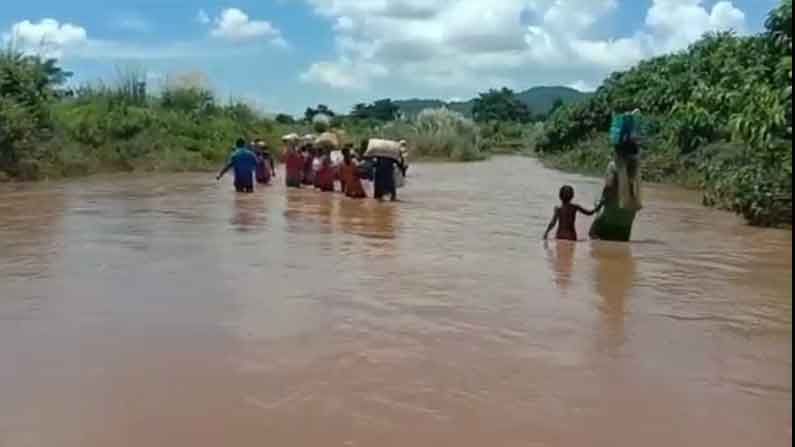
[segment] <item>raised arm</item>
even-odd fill
[[[548,239],[549,234],[555,227],[558,223],[560,215],[560,209],[559,207],[555,207],[554,211],[553,216],[547,228],[543,238],[544,240]]]

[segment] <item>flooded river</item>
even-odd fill
[[[530,159],[502,158],[479,164],[414,165],[400,204],[349,201],[337,195],[285,190],[281,185],[236,199],[230,183],[215,184],[211,174],[99,177],[58,184],[0,185],[0,447],[436,446],[483,447],[660,446],[783,447],[791,442],[792,390],[792,232],[749,228],[733,215],[700,207],[697,195],[674,188],[649,187],[633,243],[544,244],[540,239],[563,182],[575,184],[580,204],[591,205],[600,186],[596,180],[549,171]],[[588,219],[580,219],[580,234],[587,234]]]

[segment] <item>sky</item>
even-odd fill
[[[485,90],[504,86],[518,90],[544,85],[564,85],[585,91],[594,89],[610,72],[625,69],[645,58],[683,49],[707,31],[730,30],[741,33],[758,33],[768,12],[778,0],[283,0],[33,0],[4,2],[0,12],[0,41],[23,51],[58,58],[64,67],[76,73],[72,83],[114,82],[122,72],[140,72],[154,89],[186,74],[202,79],[222,99],[245,100],[263,110],[301,115],[308,105],[326,104],[345,113],[355,104],[382,98],[404,99],[409,98],[468,99]]]

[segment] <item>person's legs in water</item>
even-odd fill
[[[249,181],[250,182],[236,180],[235,183],[235,190],[239,193],[253,193],[254,189],[253,182]]]
[[[374,185],[374,198],[377,200],[382,201],[385,193],[383,186],[379,182],[375,182]]]

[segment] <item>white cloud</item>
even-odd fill
[[[710,9],[700,0],[653,0],[644,20],[627,34],[625,29],[613,38],[604,38],[606,19],[618,12],[619,0],[378,0],[306,0],[320,16],[330,19],[335,33],[337,57],[312,64],[301,76],[304,81],[340,88],[356,90],[373,86],[376,79],[392,84],[450,88],[447,94],[468,95],[493,85],[487,83],[497,82],[520,87],[556,84],[573,85],[590,90],[611,71],[626,68],[645,58],[684,48],[708,31],[732,29],[745,32],[745,14],[728,1],[720,1]]]
[[[592,84],[586,81],[582,80],[578,80],[573,83],[569,84],[568,87],[581,92],[592,92],[596,90],[596,87]]]
[[[10,45],[14,48],[27,54],[37,54],[49,58],[64,59],[109,60],[125,61],[134,60],[144,61],[184,59],[192,58],[204,59],[233,54],[248,54],[257,49],[249,46],[230,46],[223,42],[215,43],[206,42],[176,41],[154,44],[144,44],[133,41],[105,40],[90,37],[88,32],[83,26],[67,23],[61,23],[54,19],[44,19],[38,22],[24,20],[12,25],[8,31],[0,33],[0,45]],[[280,36],[275,36],[270,41],[275,45],[287,45]]]
[[[210,33],[214,37],[223,39],[233,42],[242,42],[260,39],[266,39],[275,45],[280,46],[285,46],[286,42],[279,30],[273,26],[270,22],[262,20],[251,20],[247,14],[241,10],[236,8],[230,8],[225,10],[215,19],[213,28]]]
[[[40,54],[46,57],[61,58],[64,51],[85,45],[88,41],[88,35],[85,28],[68,23],[60,23],[54,19],[47,18],[36,23],[26,20],[14,24],[9,32],[2,34],[4,43],[13,45],[17,49],[24,52]]]
[[[653,37],[654,51],[658,53],[674,51],[683,49],[708,31],[720,31],[732,29],[739,32],[745,32],[745,14],[727,1],[722,1],[714,5],[710,12],[703,5],[701,0],[656,0],[646,16],[646,23]]]
[[[384,77],[388,75],[386,68],[376,64],[361,62],[354,62],[346,59],[334,62],[323,61],[313,64],[306,72],[301,75],[301,80],[306,82],[323,84],[335,88],[360,90],[358,89],[366,89],[369,85],[372,79]]]
[[[196,17],[196,21],[201,24],[203,25],[207,25],[211,23],[211,19],[209,15],[204,9],[200,9],[197,13]]]

